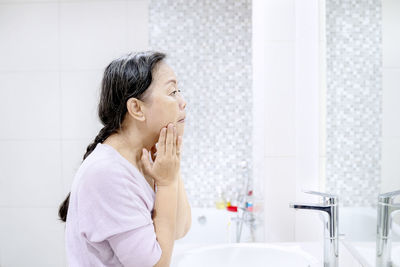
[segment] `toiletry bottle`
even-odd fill
[[[221,210],[226,208],[226,201],[223,193],[221,188],[219,186],[217,189],[217,197],[215,201],[216,208]]]

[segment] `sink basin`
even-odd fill
[[[173,257],[171,267],[205,267],[219,267],[223,266],[238,267],[248,266],[255,267],[275,266],[296,267],[309,267],[320,266],[319,261],[315,257],[301,249],[301,247],[296,245],[286,246],[276,245],[264,243],[231,243],[227,244],[211,245],[190,249]]]

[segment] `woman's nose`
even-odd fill
[[[186,105],[186,102],[183,97],[180,98],[182,99],[180,105],[182,110],[185,109]]]

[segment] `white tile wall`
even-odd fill
[[[294,35],[295,31],[294,14],[294,1],[271,1],[253,0],[253,23],[252,27],[253,35],[253,67],[254,121],[263,124],[263,129],[259,130],[255,124],[255,143],[261,133],[263,134],[264,156],[262,161],[258,157],[263,153],[258,153],[260,147],[255,145],[254,173],[263,180],[264,196],[264,231],[265,241],[293,241],[295,237],[294,227],[295,223],[295,212],[289,208],[289,202],[295,200],[296,172],[295,167],[296,163],[295,152],[295,116],[294,112],[295,104],[294,78],[295,74],[295,46]]]
[[[66,266],[64,239],[64,224],[58,221],[58,206],[65,198],[70,189],[75,173],[81,162],[87,146],[97,133],[101,125],[97,118],[97,105],[102,73],[107,64],[116,57],[130,51],[146,50],[148,46],[148,0],[126,1],[83,1],[78,0],[58,1],[12,1],[0,0],[0,94],[0,115],[2,124],[0,134],[0,169],[2,173],[0,177],[0,266],[12,267],[27,266]]]
[[[382,160],[382,175],[381,188],[381,192],[388,192],[396,190],[400,190],[400,163],[399,165],[400,159],[400,136],[395,137],[383,137]]]
[[[121,51],[126,51],[128,42],[128,16],[127,1],[110,1],[92,2],[81,1],[77,2],[60,2],[60,15],[59,19],[60,27],[60,67],[62,70],[79,69],[97,69],[107,65],[113,59],[121,55]],[[146,9],[141,11],[145,13]]]
[[[38,140],[0,140],[0,168],[2,171],[0,183],[0,207],[53,207],[58,206],[62,197],[61,194],[61,161],[60,140]]]
[[[400,137],[400,122],[399,118],[400,110],[399,104],[400,96],[400,67],[398,68],[384,68],[383,73],[383,107],[382,111],[383,115],[383,137],[396,136]],[[399,27],[400,25],[400,19],[399,21]]]
[[[57,222],[54,214],[58,213],[56,208],[36,208],[22,207],[18,208],[2,207],[0,210],[0,229],[1,265],[5,267],[34,266],[48,267],[65,266],[64,244],[64,225]]]
[[[62,139],[80,139],[84,138],[90,140],[94,138],[102,127],[102,125],[98,117],[97,111],[97,107],[99,99],[101,82],[103,71],[99,70],[90,70],[86,71],[62,71],[60,75],[61,99],[62,103],[61,107],[62,111],[61,124],[62,122]]]
[[[304,193],[303,190],[313,190],[318,191],[320,187],[319,170],[320,166],[319,147],[321,137],[319,129],[320,117],[319,118],[320,110],[320,76],[319,69],[321,68],[319,59],[320,55],[319,20],[319,0],[303,2],[302,0],[296,0],[295,11],[296,36],[295,65],[295,83],[296,105],[295,113],[296,129],[296,201],[301,202],[309,202],[311,203],[321,201],[314,197]],[[295,219],[295,237],[297,241],[316,241],[322,239],[322,234],[323,224],[315,216],[312,212],[302,211],[299,210],[296,214]]]
[[[56,139],[60,138],[61,123],[60,118],[60,104],[59,73],[56,71],[0,71],[0,98],[3,102],[0,106],[0,112],[2,119],[2,129],[0,132],[0,139]]]
[[[265,149],[266,156],[295,156],[295,101],[294,78],[295,49],[294,42],[266,42],[265,49],[266,54],[265,58],[266,66],[264,73],[266,77],[265,94]]]
[[[383,67],[400,68],[400,35],[398,30],[399,24],[400,1],[396,0],[382,0],[382,25],[383,23],[382,31],[382,42],[383,54]]]
[[[58,19],[58,3],[5,3],[0,5],[0,34],[1,38],[0,47],[0,70],[53,70],[58,68],[58,46],[59,42]]]
[[[289,41],[295,41],[295,0],[282,0],[278,1],[272,0],[266,0],[265,3],[265,12],[266,22],[265,26],[266,36],[267,40],[275,40],[280,41],[284,40]]]
[[[399,115],[400,113],[400,105],[397,103],[400,98],[400,52],[398,48],[400,45],[400,34],[398,30],[400,23],[400,18],[398,14],[400,13],[400,2],[393,0],[382,0],[383,18],[382,25],[383,71],[383,103],[382,111],[383,115],[382,130],[382,160],[381,165],[382,167],[381,192],[388,192],[400,189],[400,125]]]
[[[309,1],[304,8],[303,1],[254,1],[253,10],[255,17],[253,31],[260,36],[253,38],[260,42],[264,42],[262,46],[254,43],[253,59],[254,75],[256,83],[255,90],[264,90],[253,94],[264,98],[264,114],[257,114],[253,116],[264,116],[265,156],[263,166],[255,165],[255,169],[260,168],[265,169],[264,179],[265,205],[265,241],[285,241],[304,240],[304,235],[298,235],[296,231],[305,233],[310,230],[314,232],[308,240],[314,240],[321,236],[319,230],[314,230],[315,226],[322,230],[322,223],[311,214],[301,211],[297,213],[289,207],[289,203],[303,200],[298,197],[298,193],[304,184],[305,189],[318,189],[319,162],[318,157],[319,134],[318,99],[318,43],[318,12],[315,8],[318,1]],[[254,101],[254,105],[259,105],[260,101]],[[257,159],[253,164],[259,164]],[[264,12],[265,18],[261,17]],[[258,68],[262,68],[262,72]]]
[[[266,169],[265,178],[265,192],[269,192],[265,196],[265,216],[266,240],[269,242],[278,242],[293,241],[295,238],[295,229],[294,225],[295,217],[295,211],[289,208],[289,203],[295,201],[296,191],[296,159],[293,157],[266,157],[265,160]]]
[[[75,174],[79,167],[82,162],[86,149],[91,140],[89,139],[72,139],[68,140],[64,139],[61,144],[62,174],[62,188],[63,196],[69,194]]]
[[[149,0],[135,0],[133,1],[128,1],[127,6],[127,41],[128,50],[130,49],[141,50],[145,50],[148,48],[149,40],[149,29],[148,25],[149,17],[148,9],[149,9]]]

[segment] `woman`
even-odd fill
[[[70,267],[91,266],[136,266],[140,267],[153,266],[169,266],[175,240],[184,236],[190,228],[191,220],[191,211],[180,175],[180,165],[182,137],[184,130],[185,107],[186,103],[177,89],[176,75],[164,60],[165,54],[153,51],[130,53],[111,62],[105,69],[102,82],[98,114],[103,126],[93,143],[88,146],[81,165],[74,178],[71,191],[64,202],[60,205],[59,216],[67,224],[65,233],[67,260]]]

